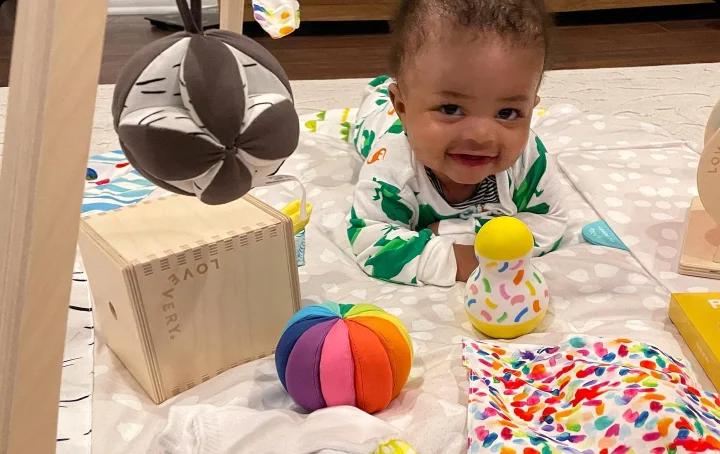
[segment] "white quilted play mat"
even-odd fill
[[[361,160],[339,134],[303,131],[298,151],[286,162],[283,172],[296,175],[305,185],[315,209],[307,234],[306,266],[300,268],[303,304],[332,300],[345,303],[372,302],[401,318],[411,332],[416,354],[411,375],[402,395],[375,418],[351,409],[327,409],[309,416],[299,413],[277,379],[272,358],[262,359],[229,371],[156,407],[93,331],[92,313],[81,263],[77,263],[67,337],[58,436],[58,453],[95,453],[188,452],[313,452],[338,446],[339,434],[353,433],[357,446],[394,436],[402,438],[423,453],[460,453],[466,450],[467,379],[461,360],[462,336],[478,337],[468,322],[460,299],[462,286],[450,289],[400,286],[372,280],[356,267],[348,247],[344,224]],[[626,337],[651,343],[671,354],[686,358],[701,385],[710,390],[711,386],[667,316],[670,291],[720,291],[720,282],[675,274],[686,209],[696,192],[695,173],[704,124],[720,93],[720,64],[694,65],[548,72],[541,88],[542,101],[534,119],[534,127],[556,162],[567,194],[570,230],[561,249],[537,260],[554,294],[548,315],[536,332],[513,342],[526,345],[553,345],[571,335]],[[357,106],[367,79],[293,82],[302,122],[315,119],[318,111]],[[111,86],[99,86],[92,154],[105,153],[119,148],[110,121]],[[590,245],[581,239],[581,227],[600,219],[606,220],[630,251]],[[297,196],[291,189],[255,190],[255,195],[279,206]],[[238,444],[223,444],[222,430],[233,432]],[[6,89],[0,89],[0,125],[3,120]]]

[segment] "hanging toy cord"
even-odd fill
[[[291,175],[278,175],[276,174],[259,180],[254,186],[265,186],[279,184],[289,182],[294,182],[299,185],[301,192],[301,199],[288,204],[282,211],[289,216],[293,220],[294,228],[297,232],[304,229],[308,222],[312,209],[312,205],[306,202],[306,191],[304,185],[295,177]],[[308,211],[308,204],[310,209]]]
[[[200,34],[203,32],[202,23],[202,7],[201,0],[190,0],[190,6],[188,6],[187,0],[175,0],[179,11],[186,31],[195,34]]]

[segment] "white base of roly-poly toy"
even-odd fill
[[[509,325],[504,325],[484,322],[479,320],[468,311],[467,314],[474,328],[481,333],[492,338],[509,339],[513,339],[531,332],[537,328],[546,315],[546,310],[543,310],[534,318],[521,323]]]

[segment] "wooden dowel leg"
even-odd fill
[[[220,16],[220,28],[226,30],[241,34],[243,30],[244,8],[245,0],[219,0]]]
[[[12,59],[3,163],[0,173],[0,453],[54,453],[56,445],[58,402],[71,279],[76,247],[80,208],[90,139],[106,19],[106,0],[32,0],[18,2]]]

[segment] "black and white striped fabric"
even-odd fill
[[[477,185],[474,194],[467,200],[457,203],[447,203],[454,208],[459,209],[491,203],[499,203],[499,199],[497,187],[497,183],[495,175],[491,175]],[[441,182],[439,180],[432,170],[426,167],[426,173],[431,183],[438,193],[447,201]]]
[[[68,315],[68,323],[62,368],[62,383],[59,401],[56,454],[90,454],[91,450],[92,415],[91,407],[94,371],[93,351],[95,342],[92,309],[88,294],[87,279],[80,260],[78,258],[73,274],[71,296]]]
[[[133,56],[122,72],[116,87],[113,102],[113,117],[122,148],[131,164],[147,179],[169,191],[196,196],[206,203],[219,204],[237,199],[268,176],[274,174],[297,146],[299,135],[299,124],[288,79],[279,63],[267,50],[249,38],[226,31],[209,31],[202,33],[181,32],[151,43]]]

